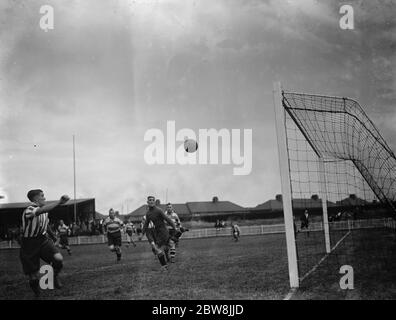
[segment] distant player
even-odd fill
[[[136,233],[140,242],[142,239],[142,230],[144,222],[145,216],[143,216],[142,221],[137,225],[136,229]]]
[[[63,266],[63,257],[56,247],[53,241],[48,237],[47,232],[49,221],[48,216],[48,212],[65,203],[70,199],[67,195],[63,195],[56,203],[46,205],[44,194],[41,189],[35,189],[28,192],[27,197],[32,202],[24,211],[22,215],[22,227],[20,257],[24,273],[29,277],[29,284],[36,297],[40,296],[39,280],[40,258],[52,266],[54,273],[54,287],[60,289],[62,286],[59,279],[59,274]]]
[[[129,219],[125,225],[125,232],[127,236],[127,249],[131,243],[132,243],[135,248],[137,246],[133,240],[134,226],[133,224]]]
[[[145,234],[148,228],[150,222],[152,222],[154,226],[152,234],[153,235],[152,240],[148,238],[152,247],[155,251],[163,269],[168,269],[167,260],[167,256],[169,249],[169,238],[170,240],[169,232],[165,224],[165,221],[172,226],[173,229],[176,229],[176,226],[172,220],[159,208],[155,204],[155,197],[149,196],[147,199],[148,206],[148,210],[146,214],[146,219],[143,228],[142,233]]]
[[[304,213],[300,218],[301,225],[300,230],[306,229],[307,231],[307,236],[309,236],[309,214],[307,208]]]
[[[177,244],[182,233],[179,231],[173,228],[172,226],[168,225],[168,229],[170,238],[169,243],[169,253],[170,259],[168,260],[172,263],[174,262],[176,254],[176,244]],[[180,230],[181,224],[180,220],[176,212],[174,212],[173,208],[171,203],[168,203],[167,206],[166,212],[165,212],[167,217],[168,217],[172,220],[176,227]]]
[[[232,236],[235,242],[237,242],[239,240],[240,234],[240,230],[239,226],[235,223],[234,223],[232,224],[231,225],[231,230]]]
[[[70,229],[66,224],[65,225],[63,220],[60,220],[60,223],[57,230],[59,235],[59,247],[63,249],[66,249],[69,255],[71,255],[71,251],[68,240],[68,236],[70,235]]]
[[[115,213],[112,207],[109,211],[109,217],[106,218],[103,224],[105,232],[107,235],[108,241],[108,245],[111,252],[115,252],[117,257],[117,261],[121,261],[121,247],[122,243],[121,232],[121,228],[123,227],[123,223],[119,218],[115,217]]]

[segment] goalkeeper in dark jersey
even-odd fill
[[[155,251],[163,269],[168,269],[167,261],[167,257],[169,250],[169,243],[170,237],[169,232],[165,224],[165,220],[173,229],[177,230],[176,226],[172,220],[159,208],[155,204],[155,197],[149,196],[147,199],[148,206],[148,210],[146,214],[146,219],[143,228],[142,233],[145,234],[149,226],[150,222],[152,222],[154,227],[152,230],[152,235],[151,239],[148,239],[152,247]]]

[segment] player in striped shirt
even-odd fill
[[[127,249],[131,243],[131,241],[135,248],[136,247],[136,243],[134,242],[132,237],[134,232],[134,226],[133,224],[129,219],[125,225],[125,232],[127,236]]]
[[[122,243],[121,234],[121,228],[123,227],[123,223],[120,219],[115,216],[115,211],[111,208],[109,211],[109,217],[106,218],[103,224],[108,240],[108,245],[111,252],[115,252],[117,257],[117,261],[121,261],[121,247]]]
[[[54,271],[54,286],[59,289],[62,286],[58,276],[63,266],[63,258],[53,242],[49,237],[47,233],[49,220],[48,216],[48,212],[65,203],[70,199],[67,195],[63,195],[56,203],[50,204],[46,204],[44,194],[41,189],[35,189],[29,191],[27,195],[28,199],[32,202],[24,211],[22,215],[22,226],[21,239],[20,258],[24,272],[29,278],[29,284],[36,297],[40,295],[39,280],[40,259],[51,265]]]
[[[70,229],[66,224],[65,225],[63,220],[60,220],[60,223],[57,229],[59,237],[59,247],[63,249],[66,249],[69,255],[71,255],[71,251],[68,240],[68,236],[70,233]]]
[[[170,237],[169,244],[169,250],[170,262],[173,263],[175,259],[176,253],[176,245],[180,236],[181,236],[181,232],[176,231],[176,229],[173,229],[168,223],[168,229]],[[170,218],[178,229],[179,228],[181,227],[181,223],[179,218],[176,212],[174,211],[171,203],[167,204],[166,216]]]

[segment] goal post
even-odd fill
[[[287,140],[285,129],[285,121],[284,110],[282,106],[282,95],[280,82],[274,84],[273,92],[274,100],[277,138],[278,144],[278,152],[280,171],[282,195],[282,202],[285,226],[288,261],[289,274],[290,288],[298,288],[299,286],[298,266],[297,259],[297,253],[295,239],[294,220],[292,206],[292,197],[290,181],[290,171],[288,159]]]
[[[328,256],[334,256],[338,263],[342,260],[349,261],[349,254],[356,251],[351,246],[357,244],[360,250],[366,243],[353,243],[354,239],[369,237],[377,238],[382,231],[375,235],[358,226],[371,225],[370,220],[380,219],[391,216],[396,219],[396,157],[372,122],[355,100],[342,97],[290,92],[282,89],[280,82],[275,82],[273,86],[273,92],[283,210],[286,239],[290,287],[299,288],[302,282],[328,260]],[[360,219],[366,219],[367,223],[351,223]],[[355,229],[365,230],[355,234]],[[345,252],[344,256],[340,255],[341,249]],[[375,252],[375,246],[372,242],[372,248]],[[295,227],[300,222],[300,228]]]
[[[323,223],[324,234],[325,238],[325,243],[326,253],[330,253],[331,251],[330,235],[329,228],[328,210],[327,205],[327,196],[326,177],[324,159],[321,157],[319,157],[319,177],[320,189],[320,193],[322,200]]]

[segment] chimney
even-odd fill
[[[312,200],[317,201],[319,200],[319,198],[317,194],[313,194],[311,197]]]

